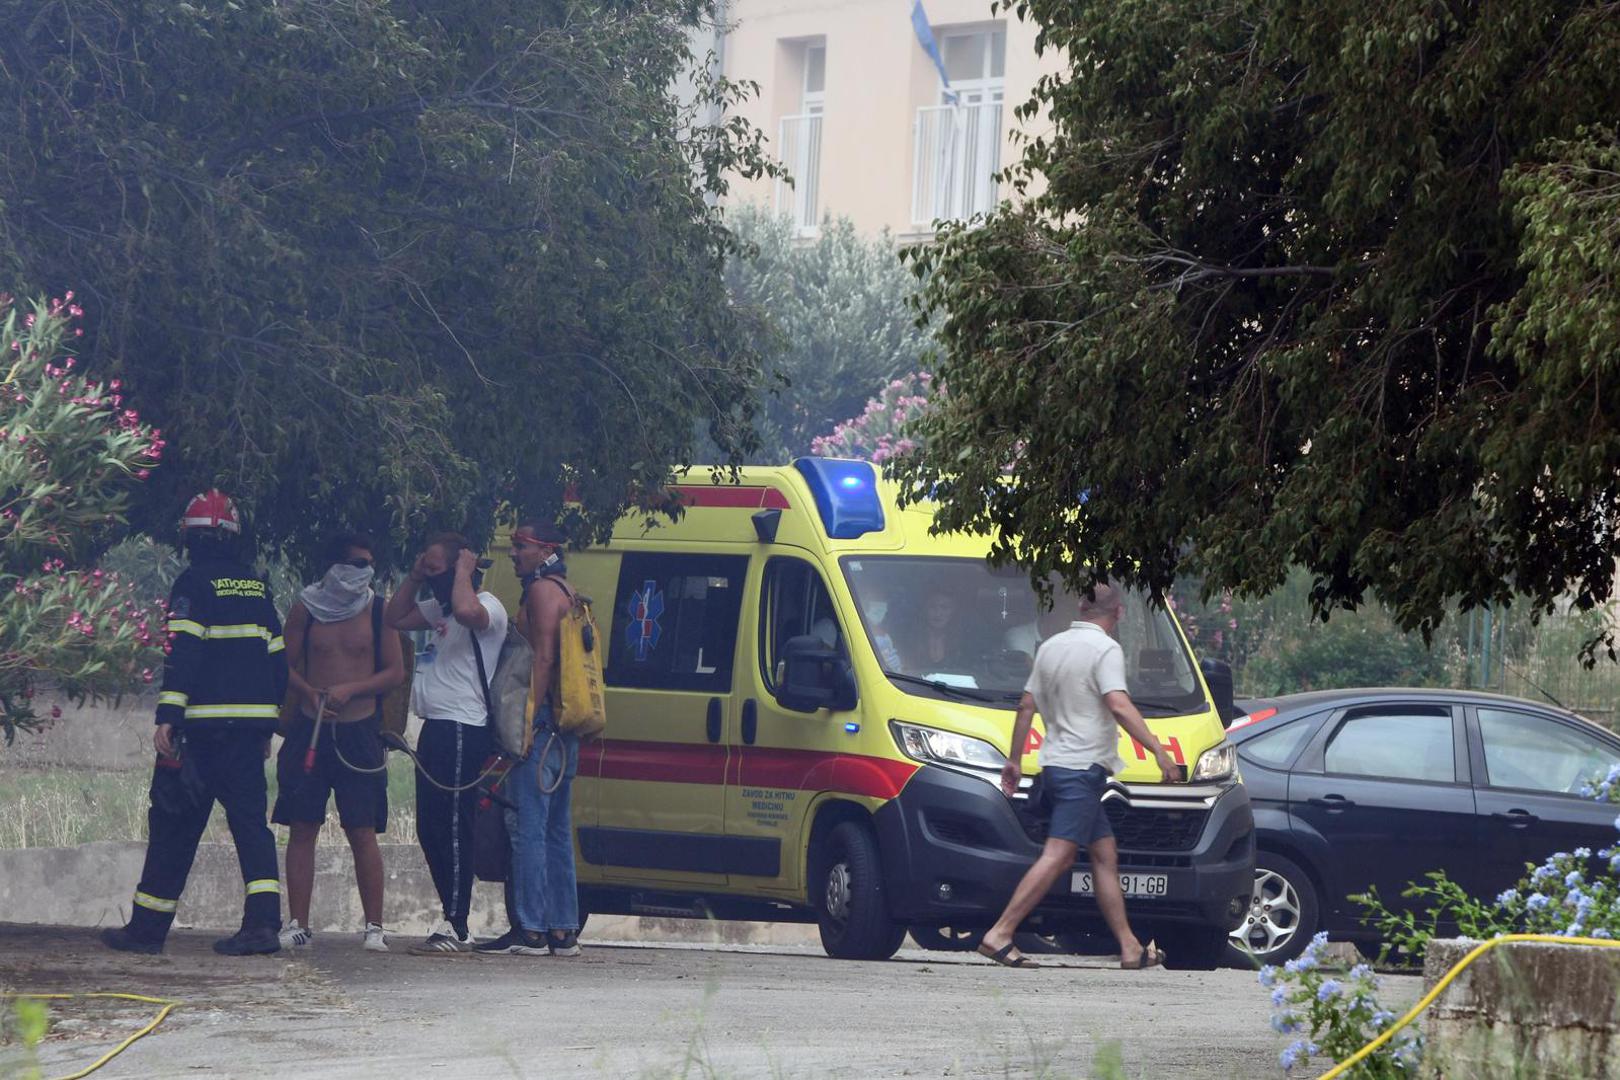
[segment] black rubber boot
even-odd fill
[[[136,937],[130,933],[127,927],[114,927],[103,929],[98,937],[104,946],[119,951],[145,955],[160,955],[163,951],[164,945],[162,941],[152,941]]]
[[[216,953],[229,956],[266,955],[281,951],[278,931],[266,927],[242,928],[233,936],[214,942],[213,948]]]

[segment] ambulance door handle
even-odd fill
[[[719,743],[722,733],[722,705],[719,698],[711,698],[708,704],[706,719],[706,732],[708,741],[712,743]]]
[[[743,743],[747,745],[753,745],[757,735],[758,717],[756,700],[748,699],[743,703],[741,717],[741,735]]]

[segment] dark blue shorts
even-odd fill
[[[1113,835],[1101,798],[1109,778],[1107,770],[1101,765],[1094,765],[1083,771],[1053,766],[1044,767],[1041,773],[1042,797],[1051,811],[1048,837],[1070,841],[1082,847]]]

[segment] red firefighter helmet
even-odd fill
[[[222,529],[231,533],[240,533],[240,520],[234,503],[228,496],[215,488],[194,497],[187,506],[181,521],[181,529],[199,528]]]

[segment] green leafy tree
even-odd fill
[[[572,486],[587,526],[605,527],[636,488],[659,487],[691,452],[699,426],[731,457],[749,451],[759,364],[721,278],[734,243],[714,203],[732,176],[773,173],[756,131],[734,112],[744,88],[700,75],[684,104],[669,89],[691,62],[688,30],[711,13],[704,0],[291,0],[273,4],[0,0],[0,126],[20,137],[0,141],[0,261],[31,281],[83,281],[90,313],[84,347],[108,372],[141,374],[132,396],[143,414],[174,434],[174,454],[133,515],[157,536],[169,534],[177,505],[211,483],[229,489],[252,515],[261,541],[307,554],[333,525],[361,526],[396,537],[437,524],[485,530],[501,502],[519,512],[556,510]]]
[[[850,219],[826,219],[813,239],[801,239],[792,220],[745,204],[727,213],[728,223],[751,254],[729,262],[725,277],[734,298],[761,314],[770,329],[771,369],[778,377],[767,383],[760,407],[761,460],[779,462],[812,452],[812,443],[861,410],[889,381],[919,370],[929,346],[930,332],[918,326],[908,307],[918,288],[917,277],[901,263],[888,233],[869,239],[858,233]]]
[[[123,522],[132,491],[156,465],[165,447],[161,436],[124,405],[120,384],[88,379],[64,353],[64,338],[81,312],[69,291],[63,299],[34,304],[30,312],[20,313],[8,297],[0,293],[0,337],[8,367],[0,384],[0,730],[9,745],[18,731],[34,728],[47,719],[34,705],[40,685],[55,687],[74,699],[115,695],[151,681],[166,647],[162,607],[143,597],[133,585],[102,569],[80,569],[84,555]]]
[[[1040,84],[1019,115],[1044,124],[1010,172],[1009,187],[1029,197],[975,227],[951,226],[914,258],[930,275],[924,308],[941,316],[943,406],[922,421],[924,448],[902,475],[944,500],[939,525],[995,531],[999,557],[1082,579],[1095,573],[1164,590],[1184,571],[1215,592],[1265,593],[1303,565],[1320,612],[1382,599],[1403,627],[1432,631],[1453,601],[1470,606],[1522,596],[1541,611],[1566,594],[1585,609],[1610,596],[1620,544],[1620,257],[1614,104],[1620,97],[1620,14],[1596,0],[1415,3],[1005,0],[998,6],[1040,23],[1040,48],[1065,53],[1069,70]]]

